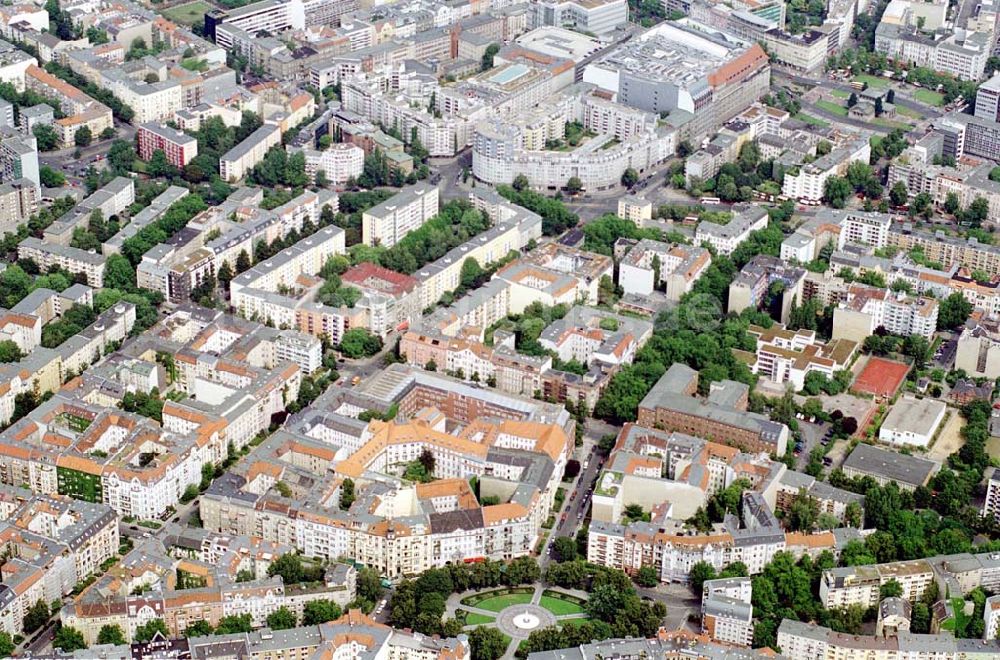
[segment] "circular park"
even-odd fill
[[[589,620],[584,606],[586,599],[561,591],[549,589],[539,590],[529,587],[487,590],[464,597],[455,612],[456,618],[468,629],[483,625],[496,627],[506,636],[514,640],[526,639],[533,631],[552,626],[577,625]]]

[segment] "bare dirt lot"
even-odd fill
[[[965,422],[957,409],[949,409],[950,415],[940,433],[936,441],[927,454],[928,458],[942,462],[949,456],[958,451],[963,446],[965,441],[961,434],[961,430]]]

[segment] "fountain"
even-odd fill
[[[518,628],[522,630],[532,630],[538,627],[540,623],[539,617],[527,611],[514,616],[512,620],[513,624]]]

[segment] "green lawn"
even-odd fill
[[[834,90],[830,90],[831,95],[837,98],[848,99],[850,96],[850,92],[842,90],[836,89],[832,89]]]
[[[922,119],[923,117],[920,112],[912,109],[900,106],[896,106],[897,115],[914,119]]]
[[[590,621],[589,617],[578,617],[580,618],[567,619],[559,621],[559,625],[562,626],[572,625],[575,626],[581,625]]]
[[[473,612],[467,612],[465,620],[467,625],[477,625],[493,623],[496,619],[494,617],[488,616]]]
[[[487,598],[477,602],[468,604],[478,608],[496,612],[500,612],[504,609],[513,605],[523,604],[527,604],[531,602],[533,595],[532,593],[516,593]]]
[[[543,595],[540,601],[540,605],[554,614],[558,616],[564,615],[581,613],[585,611],[582,606],[567,600],[550,596]]]
[[[828,127],[830,124],[826,121],[803,112],[799,112],[793,117],[799,120],[814,126],[821,127]]]
[[[847,108],[835,102],[824,100],[820,100],[815,103],[816,106],[825,110],[828,112],[841,116],[847,116],[848,112]]]
[[[206,12],[216,8],[212,5],[204,0],[196,0],[192,2],[175,6],[161,11],[162,14],[173,21],[187,25],[192,25],[202,22]]]
[[[912,96],[917,100],[928,105],[939,106],[944,106],[944,96],[936,91],[920,88],[912,91]]]
[[[888,79],[867,74],[861,74],[854,78],[854,82],[865,82],[871,87],[886,87],[890,84]]]
[[[880,126],[891,129],[895,129],[897,128],[901,129],[905,132],[909,131],[913,129],[913,125],[903,122],[881,118],[873,119],[873,123]]]

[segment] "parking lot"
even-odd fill
[[[799,425],[801,438],[794,446],[797,469],[803,470],[808,463],[810,453],[817,447],[826,447],[831,441],[832,428],[830,423],[817,421],[813,422],[804,418],[799,418]]]

